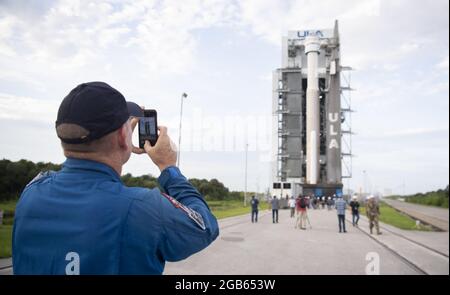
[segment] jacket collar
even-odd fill
[[[68,171],[66,172],[77,170],[94,172],[100,174],[108,175],[115,180],[121,182],[121,178],[114,169],[107,165],[96,161],[82,159],[72,158],[67,158],[63,165],[62,171]]]

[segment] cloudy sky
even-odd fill
[[[64,159],[54,129],[57,109],[62,98],[78,83],[97,80],[105,81],[122,92],[127,98],[147,107],[157,109],[159,123],[169,126],[169,133],[177,142],[180,99],[182,92],[189,94],[184,105],[181,168],[188,177],[217,178],[232,189],[244,189],[245,146],[248,141],[248,188],[263,190],[270,185],[270,165],[272,89],[271,72],[281,65],[281,37],[291,30],[332,28],[335,18],[340,22],[343,64],[351,66],[356,70],[351,75],[352,87],[357,90],[351,94],[352,106],[357,112],[353,114],[353,178],[344,184],[357,191],[362,185],[379,192],[389,189],[396,193],[422,192],[446,187],[449,176],[449,2],[445,0],[305,0],[291,1],[269,0],[153,1],[149,0],[111,1],[0,1],[0,158],[15,160],[24,159],[62,163]],[[157,169],[146,156],[133,156],[124,171],[137,175],[148,173],[158,175]]]

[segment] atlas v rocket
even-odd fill
[[[319,151],[320,137],[320,116],[319,93],[319,80],[317,71],[318,65],[318,57],[320,50],[320,44],[318,36],[314,35],[305,37],[305,53],[307,57],[307,74],[306,107],[306,126],[307,148],[306,156],[307,156],[306,164],[307,168],[306,169],[307,173],[306,176],[307,182],[314,185],[318,183],[319,175],[319,157],[320,149]]]
[[[340,66],[340,45],[337,20],[334,29],[318,30],[290,31],[287,37],[283,37],[282,44],[282,67],[273,72],[273,136],[272,195],[282,196],[304,194],[320,196],[334,195],[341,195],[343,186],[342,179],[348,175],[342,175],[342,161],[345,156],[351,156],[351,153],[344,153],[342,145],[342,138],[344,133],[352,133],[348,130],[343,132],[341,124],[346,120],[346,112],[351,112],[350,106],[343,108],[341,102],[341,94],[346,88],[341,85],[341,72],[350,68]]]

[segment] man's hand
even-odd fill
[[[131,120],[131,129],[132,129],[131,133],[133,134],[135,128],[139,121],[139,118],[135,117],[134,116]],[[141,154],[145,153],[145,150],[141,148],[137,147],[132,144],[132,152],[136,154]]]
[[[145,150],[152,160],[158,167],[162,171],[167,167],[176,165],[177,157],[176,148],[167,133],[167,128],[163,126],[159,126],[158,128],[160,132],[159,133],[158,139],[154,147],[151,146],[149,141],[146,140],[144,147]]]
[[[163,126],[159,126],[158,128],[160,132],[156,144],[152,147],[148,141],[145,142],[144,149],[132,145],[132,152],[136,154],[140,154],[147,153],[152,160],[158,167],[162,171],[166,168],[170,166],[176,165],[177,157],[175,143],[174,145],[167,133],[167,128]],[[139,118],[132,118],[131,123],[132,133],[139,121]]]

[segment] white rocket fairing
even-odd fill
[[[310,184],[318,184],[320,165],[319,161],[320,145],[320,109],[319,94],[318,65],[318,58],[320,47],[319,37],[315,36],[308,36],[305,40],[305,52],[307,56],[307,68],[308,72],[307,79],[306,108],[306,127],[307,147],[306,182]]]

